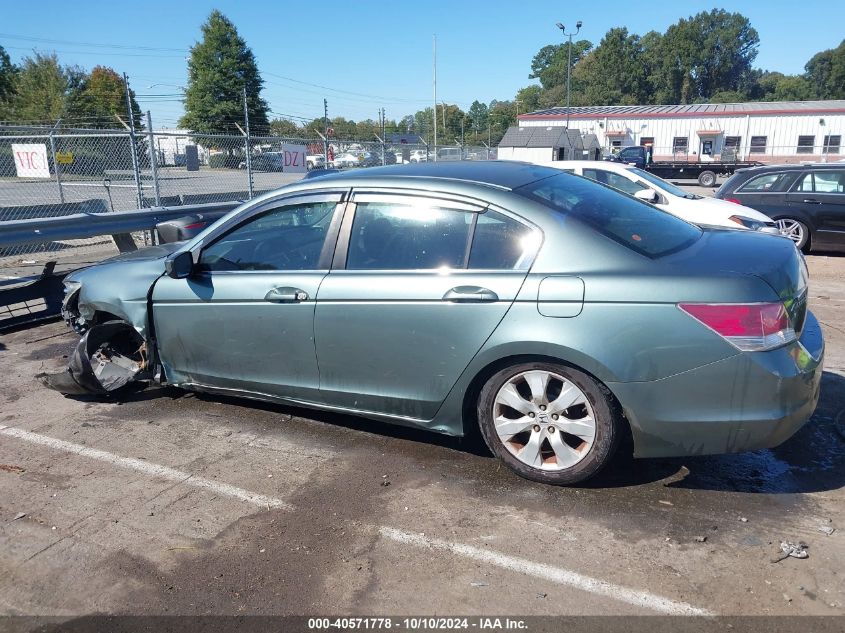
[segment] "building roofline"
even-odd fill
[[[762,104],[773,105],[778,102],[751,102],[744,104],[690,104],[690,109],[682,111],[666,111],[684,106],[673,105],[655,106],[590,106],[591,112],[571,112],[568,118],[581,120],[588,119],[633,119],[690,118],[712,118],[743,115],[770,116],[777,115],[800,115],[845,114],[845,101],[838,100],[826,105],[824,101],[810,102],[798,102],[820,104],[816,107],[802,107],[797,104],[791,107],[784,103],[782,107],[770,108],[748,107]],[[519,115],[517,120],[558,120],[567,118],[566,107],[561,107]],[[714,111],[694,108],[699,105],[704,106],[718,105],[726,108]],[[650,107],[652,111],[642,111],[642,107]],[[575,107],[574,110],[581,110],[583,107]]]

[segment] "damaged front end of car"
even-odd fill
[[[115,258],[109,262],[73,273],[64,281],[65,291],[61,313],[68,326],[82,337],[71,355],[66,371],[39,376],[45,385],[66,395],[99,395],[112,394],[132,385],[141,387],[158,378],[155,347],[152,341],[149,313],[150,295],[156,280],[163,272],[163,253],[156,252],[154,257]]]
[[[153,379],[147,343],[133,327],[122,321],[110,321],[91,326],[86,330],[70,358],[67,369],[63,372],[41,376],[48,387],[67,395],[105,394],[117,391],[133,382]]]

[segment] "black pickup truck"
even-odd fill
[[[616,154],[605,159],[630,164],[650,172],[661,178],[667,179],[674,178],[696,178],[700,185],[707,187],[715,186],[719,175],[731,175],[737,170],[763,164],[755,161],[711,161],[701,162],[673,161],[661,161],[653,162],[647,159],[646,148],[642,146],[630,146],[622,149]]]

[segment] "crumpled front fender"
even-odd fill
[[[104,394],[119,390],[138,378],[148,369],[146,342],[131,325],[121,321],[110,321],[90,328],[81,338],[70,359],[66,371],[54,374],[42,374],[40,377],[46,386],[67,395]]]

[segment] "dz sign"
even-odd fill
[[[305,173],[307,170],[306,155],[306,146],[302,145],[282,144],[282,150],[284,157],[283,171],[290,173]]]
[[[50,178],[50,169],[47,154],[46,144],[12,144],[12,152],[14,157],[17,177],[39,178]]]

